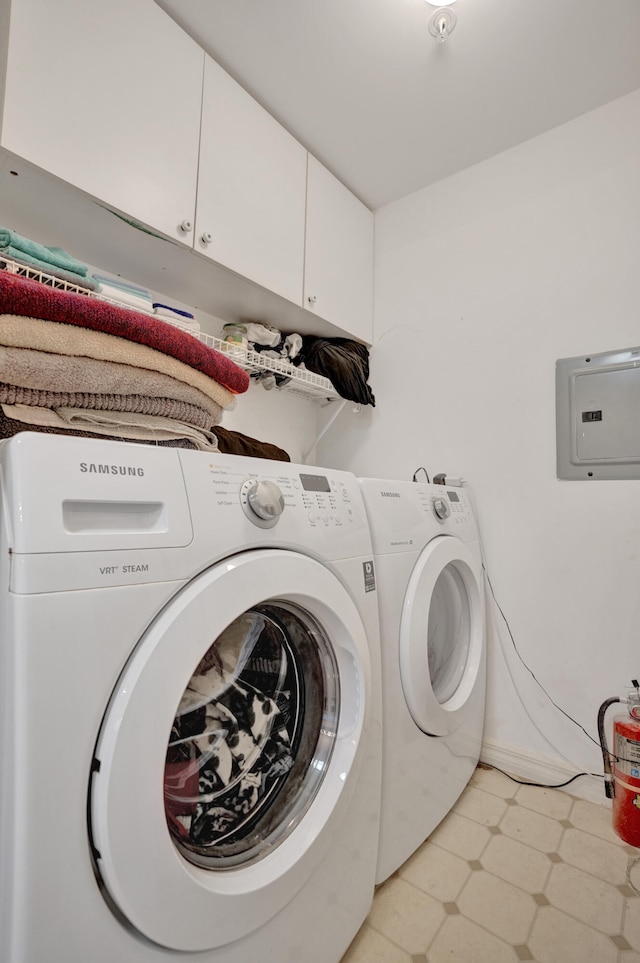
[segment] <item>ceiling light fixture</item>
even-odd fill
[[[457,17],[449,7],[457,0],[426,0],[427,3],[438,8],[431,17],[428,24],[430,33],[436,39],[438,43],[443,43],[455,27],[457,21]]]
[[[453,31],[457,22],[456,14],[449,7],[440,5],[434,12],[429,21],[429,31],[438,43],[444,43],[447,38]],[[427,0],[428,3],[432,3],[432,0]],[[451,4],[455,0],[450,0]]]

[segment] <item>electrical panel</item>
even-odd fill
[[[636,347],[597,354],[557,360],[556,365],[556,429],[558,478],[573,480],[640,478],[640,348]]]

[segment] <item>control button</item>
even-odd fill
[[[278,485],[268,480],[260,480],[254,477],[246,480],[240,488],[240,501],[243,511],[252,522],[260,527],[270,528],[276,525],[285,507],[284,495]]]
[[[255,481],[252,485],[248,487],[247,493],[248,503],[255,514],[260,518],[266,520],[271,520],[281,515],[284,509],[284,501],[281,489],[272,482],[265,480],[260,481]]]
[[[440,496],[433,497],[432,505],[433,511],[436,517],[441,521],[443,521],[451,515],[451,510],[448,501],[444,498]]]

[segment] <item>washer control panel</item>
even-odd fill
[[[264,473],[249,474],[233,471],[226,464],[223,468],[214,462],[208,467],[216,504],[220,507],[238,505],[253,524],[260,528],[272,528],[278,525],[283,515],[291,516],[294,512],[298,526],[302,521],[307,527],[316,528],[346,527],[354,523],[354,499],[357,495],[357,484],[336,476],[347,473],[334,473],[304,472],[301,466],[289,466],[289,471],[283,464],[282,471],[273,471],[273,462],[264,464]]]

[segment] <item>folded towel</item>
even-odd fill
[[[8,417],[27,423],[62,429],[71,428],[90,431],[96,434],[116,438],[142,439],[153,440],[186,439],[194,443],[199,450],[208,451],[217,451],[217,439],[211,432],[200,430],[170,419],[123,412],[111,415],[101,412],[62,407],[56,410],[18,405],[12,406],[2,404],[2,410]]]
[[[146,346],[133,343],[113,335],[35,318],[0,315],[0,345],[32,349],[75,357],[85,357],[114,362],[122,362],[131,366],[161,372],[196,388],[226,409],[232,406],[235,396],[215,380],[174,358]],[[192,338],[185,334],[185,338]]]
[[[154,315],[163,321],[175,325],[195,337],[199,337],[200,331],[200,324],[191,314],[173,309],[169,307],[164,307],[156,304],[154,307]]]
[[[124,288],[112,286],[104,283],[100,283],[98,289],[98,293],[100,297],[124,304],[139,311],[151,313],[152,309],[151,296],[145,297]]]
[[[43,285],[0,271],[0,313],[57,322],[106,333],[137,344],[146,346],[170,356],[215,380],[235,395],[245,392],[249,385],[249,375],[223,353],[210,348],[194,337],[172,325],[157,323],[153,318],[111,305],[96,298],[51,289]]]
[[[194,315],[186,311],[182,310],[163,304],[154,301],[152,305],[154,313],[164,316],[171,317],[173,314],[187,319],[194,319]]]
[[[172,399],[150,398],[143,395],[123,395],[100,393],[53,391],[46,391],[16,386],[0,382],[0,404],[57,409],[63,407],[76,408],[99,411],[125,412],[164,417],[196,427],[209,430],[212,426],[211,417],[207,411]]]
[[[177,327],[192,337],[200,338],[200,324],[195,320],[192,321],[186,318],[179,318],[176,316],[163,316],[160,312],[155,315],[162,324],[169,324]]]
[[[216,425],[212,430],[217,438],[220,452],[252,457],[258,457],[272,460],[291,461],[290,456],[286,451],[271,443],[263,442],[239,432],[228,430]]]
[[[149,398],[170,399],[188,404],[207,412],[210,425],[219,424],[223,410],[220,404],[193,386],[161,372],[112,361],[98,360],[84,356],[80,357],[16,347],[5,347],[0,345],[0,381],[22,387],[41,391],[98,392],[110,395],[143,395]]]
[[[0,405],[0,439],[5,439],[24,432],[56,435],[63,434],[69,436],[104,440],[104,435],[92,432],[72,429],[67,426],[62,430],[56,427],[42,426],[8,418]],[[174,438],[165,440],[136,438],[132,439],[120,437],[119,440],[133,444],[141,444],[159,447],[181,448],[194,450],[198,447],[188,439]]]
[[[30,258],[20,252],[10,254],[5,252],[10,249],[6,249],[4,254],[0,253],[0,257],[5,257],[13,261],[26,272],[26,270],[35,270],[44,274],[49,275],[58,280],[67,282],[74,285],[93,291],[97,290],[97,283],[89,277],[85,277],[75,273],[45,262],[40,262],[36,259]],[[23,274],[24,272],[18,270],[17,274]],[[41,281],[46,284],[51,282]]]
[[[65,270],[86,278],[89,274],[88,266],[72,257],[68,252],[58,247],[48,247],[26,238],[9,229],[0,227],[0,251],[9,257],[13,256],[10,252],[15,252],[17,258],[24,260],[28,263],[35,261],[39,264],[45,263]]]
[[[92,278],[99,284],[106,284],[112,287],[126,290],[143,298],[151,300],[151,296],[148,289],[117,277],[111,277],[97,273],[93,273]]]

